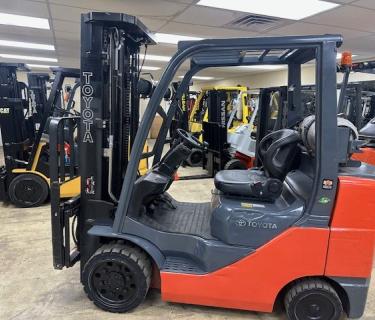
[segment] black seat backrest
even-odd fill
[[[296,156],[299,151],[298,144],[301,140],[300,135],[296,131],[289,129],[281,129],[265,136],[261,141],[258,148],[259,158],[263,165],[264,170],[269,177],[280,179],[280,180],[284,180],[286,176],[293,166]]]
[[[359,135],[364,138],[367,138],[371,140],[375,140],[375,118],[374,118],[366,124],[359,132]]]

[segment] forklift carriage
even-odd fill
[[[141,68],[138,57],[141,46],[154,44],[147,29],[137,18],[123,14],[96,12],[82,15],[81,42],[81,99],[82,113],[79,140],[81,195],[66,202],[59,202],[58,187],[52,189],[52,233],[54,268],[70,267],[80,259],[81,281],[89,298],[102,309],[113,312],[125,312],[138,306],[144,299],[150,287],[160,288],[163,300],[167,301],[266,312],[272,312],[277,302],[283,302],[289,319],[310,319],[339,320],[345,311],[351,319],[363,315],[371,275],[374,246],[375,221],[371,216],[374,212],[375,168],[349,159],[350,154],[356,151],[357,145],[348,127],[338,127],[336,105],[336,53],[343,40],[339,35],[222,39],[180,42],[177,51],[168,64],[150,100],[139,127],[133,135],[129,113],[137,103],[135,90]],[[274,131],[257,130],[265,136],[258,140],[257,153],[260,170],[220,170],[215,177],[215,188],[211,203],[176,202],[167,192],[177,170],[194,148],[203,148],[202,143],[186,131],[177,129],[179,137],[164,156],[162,152],[172,120],[194,74],[206,68],[260,64],[288,65],[287,108],[283,116],[281,129]],[[316,112],[314,125],[304,126],[303,115],[299,109],[301,101],[301,65],[316,59]],[[192,66],[185,75],[173,97],[168,111],[161,110],[160,103],[181,64],[189,58]],[[156,113],[161,115],[163,123],[153,149],[144,154],[144,145]],[[144,176],[138,172],[140,160],[153,157],[153,165]],[[70,219],[77,219],[77,227],[73,230],[77,246],[70,252]],[[54,171],[52,185],[59,186],[58,157],[54,157]],[[257,127],[262,128],[262,115]]]

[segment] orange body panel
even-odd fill
[[[373,165],[375,165],[375,148],[368,147],[365,147],[360,149],[364,152],[362,153],[357,153],[352,155],[352,159],[367,163]]]
[[[260,248],[254,253],[228,266],[211,273],[202,275],[171,273],[161,271],[161,290],[163,300],[167,301],[202,305],[249,310],[268,312],[272,311],[276,297],[283,287],[295,279],[307,276],[324,275],[329,236],[329,229],[307,228],[291,228]]]
[[[371,274],[374,250],[375,230],[375,180],[366,179],[357,177],[339,177],[338,192],[335,207],[331,224],[331,233],[327,258],[326,275],[330,276],[355,277],[368,278]]]
[[[255,157],[251,157],[241,153],[237,151],[235,153],[235,158],[240,160],[244,162],[245,163],[247,168],[253,168],[254,166]]]

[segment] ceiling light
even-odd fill
[[[59,61],[55,58],[39,57],[33,56],[29,56],[10,54],[1,54],[0,52],[0,56],[1,58],[12,59],[23,60],[38,61],[55,62]]]
[[[181,41],[202,40],[203,38],[188,36],[172,34],[160,33],[156,33],[155,36],[155,40],[159,43],[177,44],[180,40]]]
[[[35,64],[27,64],[28,67],[33,68],[39,68],[46,69],[53,68],[57,68],[58,66],[45,65]]]
[[[193,76],[192,79],[199,80],[211,80],[215,79],[214,77],[206,76]],[[180,76],[177,78],[182,78],[180,79],[184,78],[184,76]]]
[[[146,60],[157,61],[169,62],[171,59],[171,57],[169,56],[165,56],[155,55],[147,54],[146,56]],[[144,54],[140,54],[140,59],[144,59]]]
[[[142,72],[143,70],[146,71],[155,71],[160,69],[160,67],[147,66],[143,66],[142,68]]]
[[[276,0],[255,0],[251,1],[247,0],[200,0],[197,5],[205,6],[236,11],[251,13],[294,20],[299,20],[331,9],[339,6],[339,4],[320,0]]]
[[[257,70],[278,70],[283,69],[286,67],[283,65],[250,65],[248,66],[240,66],[240,68],[243,68]]]
[[[11,14],[4,13],[0,13],[0,24],[5,25],[11,25],[15,26],[26,27],[42,29],[50,29],[49,23],[48,19],[43,18],[39,18],[27,16]]]
[[[34,43],[17,41],[0,40],[0,46],[11,47],[23,48],[32,49],[36,49],[54,51],[55,49],[56,48],[52,45],[42,44],[38,43]]]

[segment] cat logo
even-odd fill
[[[0,110],[0,114],[10,114],[10,108],[8,107],[1,107]]]

